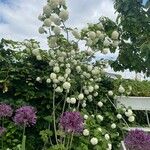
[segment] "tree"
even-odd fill
[[[150,1],[148,0],[146,4],[144,4],[143,0],[116,0],[115,3],[115,8],[118,13],[117,21],[118,27],[120,31],[119,55],[116,61],[111,64],[115,71],[128,69],[131,71],[133,71],[146,74],[146,76],[150,76]]]

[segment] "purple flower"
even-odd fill
[[[3,117],[11,117],[13,112],[13,111],[10,105],[4,104],[0,104],[0,118]]]
[[[34,107],[28,106],[24,106],[20,108],[16,110],[16,111],[15,115],[13,119],[16,124],[20,125],[24,126],[22,125],[28,126],[35,125],[36,123],[36,119],[37,119],[36,115],[36,111]]]
[[[81,116],[79,112],[65,112],[61,115],[60,120],[60,124],[61,128],[67,132],[70,132],[79,133],[83,131],[83,120],[84,120],[82,116]]]
[[[2,136],[6,130],[4,127],[0,127],[0,136]]]
[[[129,150],[150,150],[150,134],[144,132],[144,131],[136,129],[137,130],[131,130],[126,137],[124,141],[124,142],[126,146]]]

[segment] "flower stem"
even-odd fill
[[[25,146],[26,140],[25,131],[26,125],[25,123],[23,127],[23,131],[22,144],[21,149],[24,150],[25,150]]]
[[[57,133],[56,126],[56,122],[55,109],[55,90],[54,88],[53,97],[53,119],[54,133],[56,142],[58,145]]]
[[[3,150],[4,150],[4,142],[3,135],[1,141],[2,147],[1,145],[2,149]],[[2,117],[2,129],[4,126],[4,117]]]

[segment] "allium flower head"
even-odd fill
[[[30,106],[24,106],[16,110],[16,113],[13,119],[16,124],[21,125],[29,126],[37,124],[36,123],[36,119],[37,119],[36,115],[36,111],[35,108],[34,108]]]
[[[0,127],[0,136],[2,136],[6,130],[4,127]]]
[[[83,123],[84,119],[83,118],[80,114],[79,112],[65,112],[61,115],[60,120],[60,126],[67,132],[81,133],[83,130]]]
[[[0,118],[3,117],[11,117],[13,112],[13,111],[10,105],[4,104],[0,104]]]
[[[126,146],[129,150],[150,150],[150,134],[144,132],[144,131],[136,129],[137,130],[131,130],[126,137],[124,141],[124,142]]]

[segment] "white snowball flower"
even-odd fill
[[[84,115],[84,118],[85,120],[88,119],[88,115]]]
[[[59,17],[64,21],[68,20],[69,16],[69,14],[67,10],[61,10],[59,14]]]
[[[92,95],[95,97],[99,96],[98,95],[98,92],[96,92]]]
[[[103,29],[104,28],[102,23],[98,23],[97,25],[99,29]]]
[[[38,17],[39,20],[42,21],[43,21],[43,18],[44,16],[40,14]]]
[[[83,131],[83,135],[86,136],[90,135],[89,134],[89,130],[88,129],[84,129]]]
[[[97,115],[97,118],[101,120],[102,122],[104,118],[104,117],[100,115]]]
[[[110,143],[108,143],[108,150],[112,150],[112,144]]]
[[[82,70],[80,66],[77,66],[76,69],[78,73]]]
[[[71,104],[75,104],[76,102],[76,98],[70,98],[70,102]]]
[[[100,107],[104,106],[102,105],[104,104],[100,101],[96,104]]]
[[[71,73],[71,69],[69,68],[68,68],[65,70],[66,74],[70,74]]]
[[[116,128],[116,124],[114,122],[111,126],[112,129],[115,129]]]
[[[53,70],[55,73],[59,73],[60,72],[60,68],[57,66],[56,65],[53,69]]]
[[[41,79],[42,78],[38,77],[36,79],[37,82],[41,81]]]
[[[63,89],[62,88],[58,86],[55,90],[56,92],[61,93],[63,92]]]
[[[103,54],[108,54],[110,50],[109,48],[104,48],[102,51]]]
[[[48,16],[50,16],[52,11],[51,7],[48,5],[47,5],[43,7],[43,13],[47,15]]]
[[[59,84],[59,80],[57,79],[53,79],[53,83],[57,84],[58,82]]]
[[[113,31],[111,37],[112,39],[117,40],[119,36],[119,33],[117,31]]]
[[[45,29],[43,27],[39,27],[39,30],[38,30],[40,34],[41,34],[45,33]]]
[[[99,38],[101,35],[102,34],[101,31],[96,31],[96,36]]]
[[[104,136],[106,140],[109,140],[110,138],[109,134],[105,134],[105,136]]]
[[[120,92],[118,93],[122,93],[121,94],[125,92],[125,90],[123,86],[121,85],[120,84],[118,91]]]
[[[66,100],[68,102],[66,103],[71,103],[71,100],[68,96]]]
[[[87,96],[88,100],[92,101],[93,100],[92,95],[89,95]]]
[[[93,40],[96,38],[96,33],[94,31],[90,31],[88,34],[89,38]]]
[[[94,90],[93,86],[89,86],[88,89],[89,92],[93,92]]]
[[[134,122],[135,118],[134,116],[130,116],[128,119],[129,122]]]
[[[51,18],[47,18],[44,20],[44,24],[46,27],[50,27],[52,23],[53,22],[49,19]]]
[[[55,26],[53,30],[53,32],[57,35],[58,35],[62,32],[61,31],[60,27],[56,26]]]
[[[117,114],[117,118],[120,119],[122,118],[122,115],[121,114]]]
[[[119,41],[113,41],[112,45],[114,46],[112,47],[117,47],[119,45]]]
[[[84,94],[80,93],[78,96],[79,101],[80,100],[83,100],[84,96]]]
[[[133,114],[133,113],[131,109],[128,109],[127,113],[126,111],[125,114],[128,118],[129,117]]]
[[[62,82],[63,81],[66,79],[62,76],[60,76],[59,75],[58,80]]]
[[[102,130],[99,126],[98,131],[102,132]]]
[[[61,23],[61,19],[57,16],[59,15],[54,14],[50,16],[51,21],[55,23],[55,24],[59,26]]]
[[[98,139],[94,137],[90,140],[90,141],[92,145],[97,145],[98,143]]]
[[[72,32],[73,36],[77,39],[80,39],[81,38],[81,34],[79,33],[77,29],[74,29]]]
[[[66,4],[66,0],[59,0],[59,4],[61,5],[65,5]]]
[[[95,85],[94,87],[96,91],[97,90],[99,89],[99,85]]]
[[[51,79],[49,77],[46,81],[46,83],[51,83]]]
[[[86,103],[82,103],[82,106],[83,108],[86,107]]]
[[[39,55],[40,52],[39,49],[33,49],[32,52],[32,54],[36,56]]]
[[[92,65],[88,65],[87,68],[89,72],[92,71],[93,67]]]
[[[67,65],[66,63],[66,67],[69,68],[72,66],[68,63]]]
[[[113,91],[108,91],[108,95],[111,96],[113,96]]]
[[[50,3],[50,5],[54,10],[57,6],[58,8],[59,2],[59,0],[51,0]]]
[[[50,76],[51,79],[53,80],[57,78],[57,75],[55,73],[51,73]]]
[[[63,88],[67,90],[69,90],[71,86],[72,85],[68,82],[66,82],[63,84]]]
[[[89,93],[89,91],[88,90],[84,90],[84,92],[87,96]]]

